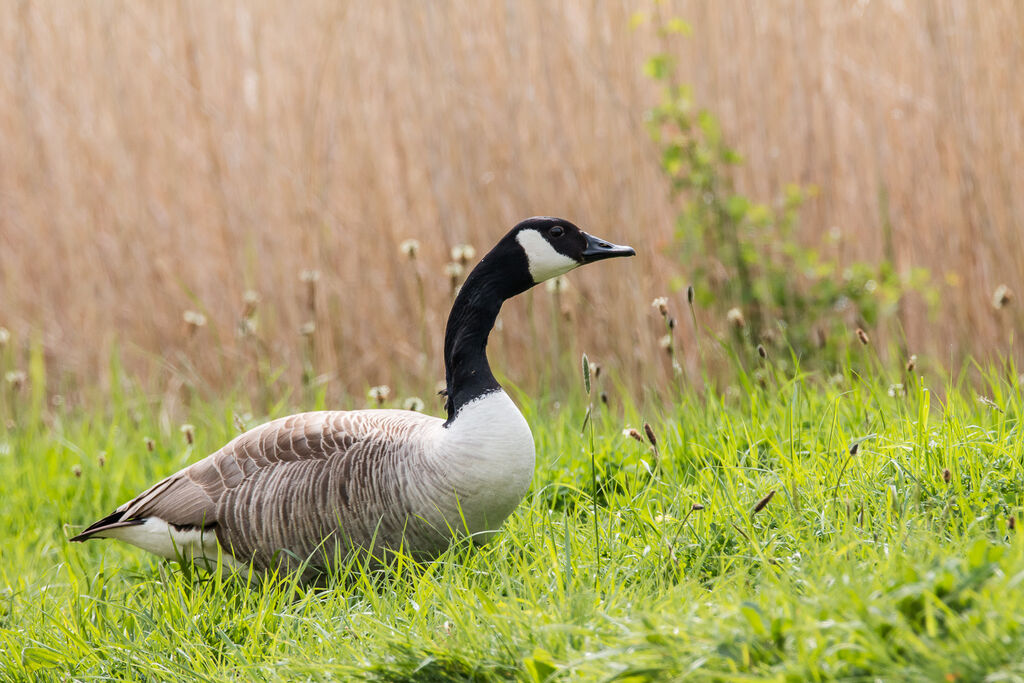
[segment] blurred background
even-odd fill
[[[639,256],[588,268],[506,305],[491,344],[492,365],[528,391],[575,372],[582,350],[634,391],[709,375],[764,348],[771,357],[834,371],[862,328],[881,357],[957,368],[967,357],[1022,356],[1013,332],[1024,322],[1014,296],[1024,280],[1024,6],[1017,0],[794,1],[366,3],[332,2],[88,2],[14,0],[0,6],[0,337],[8,385],[40,380],[69,400],[127,377],[168,401],[199,392],[319,389],[331,400],[363,402],[369,386],[387,384],[398,394],[432,392],[443,374],[440,358],[443,326],[462,258],[469,266],[519,219],[537,214],[562,215],[601,237],[635,246]]]

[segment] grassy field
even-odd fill
[[[1020,533],[1024,462],[1019,379],[1013,367],[987,371],[984,389],[927,385],[917,376],[790,378],[768,366],[755,383],[746,375],[718,400],[689,392],[641,411],[604,374],[594,392],[607,391],[608,406],[597,400],[592,438],[596,474],[591,471],[591,428],[580,434],[588,400],[580,387],[563,387],[560,403],[516,396],[534,430],[539,459],[532,490],[492,545],[477,550],[456,547],[432,565],[399,564],[380,577],[356,569],[318,589],[303,588],[283,577],[254,584],[191,572],[109,541],[70,546],[66,536],[154,481],[205,454],[264,416],[250,416],[242,400],[189,406],[194,442],[155,405],[126,390],[93,413],[49,407],[37,397],[20,401],[0,440],[0,678],[7,680],[240,680],[369,678],[375,680],[822,680],[1024,680],[1024,545]],[[623,431],[648,421],[658,450]]]

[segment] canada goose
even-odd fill
[[[447,322],[444,344],[447,394],[446,420],[409,411],[380,409],[375,410],[307,412],[275,420],[241,434],[218,451],[163,480],[69,540],[116,538],[165,558],[216,561],[219,546],[225,566],[263,570],[282,564],[288,569],[306,561],[307,572],[323,570],[338,550],[366,550],[378,559],[384,551],[399,549],[420,557],[436,556],[457,536],[470,535],[476,543],[490,538],[526,493],[535,463],[534,443],[528,423],[491,373],[485,352],[487,340],[503,302],[548,279],[595,260],[634,255],[636,251],[595,238],[564,219],[537,216],[517,224],[473,269],[456,297]]]

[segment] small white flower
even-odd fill
[[[390,395],[391,391],[390,387],[386,385],[379,385],[370,388],[368,392],[368,396],[370,400],[375,402],[379,405],[383,404]]]
[[[668,350],[672,345],[672,337],[670,334],[666,334],[659,339],[659,346],[663,349]]]
[[[905,389],[903,383],[896,383],[890,385],[888,389],[888,396],[892,397],[903,396],[905,393]]]
[[[410,411],[421,412],[424,408],[424,401],[418,397],[408,397],[403,404],[403,408]]]
[[[315,321],[307,321],[300,326],[299,331],[301,335],[306,337],[311,336],[315,333],[316,329],[316,325]]]
[[[467,264],[475,258],[476,252],[474,247],[469,244],[459,244],[451,248],[451,257],[453,261],[458,262],[463,265]]]
[[[10,333],[8,329],[4,327],[0,327],[0,347],[6,346],[9,342],[10,338]]]
[[[183,314],[184,321],[191,327],[196,328],[204,326],[206,324],[207,320],[205,315],[199,312],[192,310],[186,310]]]
[[[313,283],[317,282],[320,278],[320,271],[313,269],[309,269],[301,271],[300,276],[300,280],[305,283]]]
[[[668,306],[668,298],[663,296],[654,299],[651,304],[652,307],[657,309],[662,316],[667,315],[668,311],[667,304]]]
[[[996,289],[993,296],[993,306],[997,309],[1005,308],[1012,301],[1012,292],[1008,286],[1004,284],[1000,284]]]
[[[5,378],[6,382],[16,388],[18,388],[26,382],[27,376],[25,372],[20,370],[12,370],[5,373]]]
[[[240,337],[254,336],[257,331],[257,324],[254,318],[247,317],[240,320],[238,326],[238,333]]]
[[[464,272],[464,267],[461,263],[455,262],[449,262],[444,267],[444,274],[453,282],[455,282],[461,278]]]
[[[420,249],[420,243],[417,239],[409,238],[400,243],[400,252],[411,260],[416,258]]]
[[[261,299],[260,295],[257,291],[249,289],[243,293],[243,303],[247,306],[255,306],[259,303]]]
[[[545,281],[545,287],[547,292],[555,294],[559,294],[565,291],[569,288],[569,282],[564,276],[560,275]]]

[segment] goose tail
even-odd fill
[[[116,511],[111,514],[103,518],[89,526],[85,530],[69,539],[72,542],[83,542],[97,536],[98,534],[114,529],[144,524],[146,520],[144,518],[124,519],[124,511]]]

